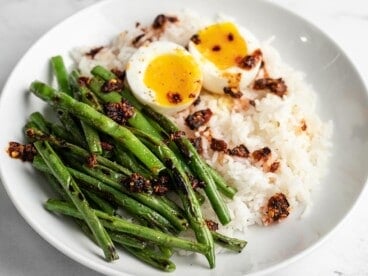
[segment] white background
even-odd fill
[[[31,276],[54,275],[70,275],[87,276],[100,275],[77,263],[60,253],[52,247],[29,227],[13,206],[2,185],[0,185],[0,275],[24,275]],[[62,0],[58,1],[36,0],[0,0],[0,89],[4,86],[6,79],[17,62],[25,52],[40,36],[57,23],[81,9],[98,1],[94,0]],[[349,275],[353,276],[368,275],[368,193],[367,188],[352,212],[341,226],[320,246],[308,255],[288,266],[271,275],[325,275],[330,276]],[[351,59],[360,72],[368,87],[368,2],[364,0],[328,0],[324,1],[310,0],[271,0],[302,16],[323,30],[339,44]]]

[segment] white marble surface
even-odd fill
[[[29,227],[13,206],[2,185],[0,185],[0,275],[26,275],[30,276],[55,275],[101,275],[77,263],[60,253],[52,247]],[[54,25],[75,12],[97,1],[98,0],[62,0],[58,1],[36,0],[0,0],[0,88],[4,85],[6,80],[12,69],[23,54],[41,35]],[[355,276],[368,274],[368,190],[366,189],[353,211],[341,226],[320,246],[305,257],[271,275],[348,275]],[[368,2],[364,0],[337,0],[333,1],[305,0],[272,0],[304,17],[322,29],[339,44],[351,59],[363,76],[366,85],[368,85]]]

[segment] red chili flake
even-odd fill
[[[193,103],[194,106],[200,105],[199,104],[201,101],[201,99],[199,95],[197,98]]]
[[[198,34],[194,34],[190,39],[194,44],[199,45],[197,44],[201,43],[201,41]]]
[[[133,173],[128,177],[122,180],[122,185],[128,189],[129,189],[130,192],[137,193],[143,192],[150,193],[152,192],[152,189],[150,181],[146,179],[142,176],[137,173]]]
[[[281,78],[276,79],[270,78],[262,78],[260,79],[259,79],[254,82],[253,89],[258,90],[268,89],[271,92],[281,97],[286,94],[287,90],[287,87],[283,79]]]
[[[249,151],[245,145],[241,144],[242,145],[237,146],[232,149],[230,149],[226,152],[230,155],[232,155],[240,157],[247,158],[249,155]]]
[[[217,231],[219,228],[218,223],[215,222],[211,220],[205,220],[207,226],[210,231]]]
[[[195,138],[191,138],[190,140],[193,145],[196,149],[199,154],[202,154],[203,152],[202,138],[201,137],[197,137]]]
[[[153,189],[153,193],[157,195],[162,196],[166,194],[169,190],[168,187],[161,185],[155,185],[151,188]]]
[[[224,93],[232,97],[233,98],[237,98],[237,99],[242,97],[243,93],[240,91],[234,88],[228,87],[224,87],[223,89]]]
[[[210,109],[203,109],[205,110],[200,110],[195,112],[192,114],[188,115],[185,121],[188,127],[192,130],[198,129],[201,126],[207,123],[210,119],[213,113],[212,112]]]
[[[290,205],[286,197],[283,193],[277,193],[268,200],[268,204],[265,208],[265,213],[263,219],[263,220],[266,225],[271,223],[278,222],[281,220],[286,218],[289,214],[289,209]]]
[[[177,17],[175,16],[166,16],[167,19],[170,23],[174,23],[179,21]]]
[[[174,16],[166,16],[163,14],[159,14],[154,20],[152,24],[152,28],[155,29],[159,29],[163,28],[166,22],[174,23],[178,21],[178,18]]]
[[[123,71],[115,68],[110,71],[118,77],[118,79],[119,79],[123,81],[125,79],[126,73],[124,69]]]
[[[270,173],[271,171],[272,173],[277,171],[280,165],[280,162],[276,162],[278,161],[274,162],[271,164],[269,171],[270,169]]]
[[[195,189],[201,188],[201,189],[205,188],[205,182],[199,180],[199,179],[192,176],[190,178],[192,188]]]
[[[82,76],[78,78],[78,85],[84,87],[85,87],[89,84],[90,80],[88,77],[86,77]]]
[[[211,141],[210,148],[215,151],[225,152],[227,149],[227,144],[224,140],[212,138]]]
[[[181,130],[177,131],[176,131],[172,133],[170,133],[170,140],[173,141],[177,140],[186,135],[184,131],[179,131]]]
[[[134,106],[130,105],[128,101],[124,100],[121,101],[123,102],[113,103],[108,103],[104,105],[105,112],[107,116],[119,124],[122,125],[126,124],[127,120],[132,117],[135,113]]]
[[[92,168],[96,166],[97,164],[97,156],[94,154],[89,155],[86,159],[86,163],[87,167]]]
[[[9,142],[9,145],[7,151],[8,155],[12,158],[16,159],[20,159],[23,161],[28,161],[32,162],[34,157],[37,153],[36,149],[32,143],[28,144],[21,144],[17,142]]]
[[[100,143],[103,150],[108,151],[112,151],[114,147],[113,145],[105,141],[101,141]]]
[[[164,175],[157,178],[152,179],[151,184],[153,193],[160,196],[165,195],[170,189],[169,190],[170,184],[170,178],[167,176]]]
[[[138,35],[132,40],[131,44],[135,47],[137,47],[137,46],[140,41],[145,35],[145,33]]]
[[[166,21],[166,16],[163,14],[159,14],[154,20],[152,24],[152,28],[154,29],[158,29],[163,27]]]
[[[258,162],[262,160],[265,161],[269,158],[271,154],[271,150],[267,147],[264,147],[264,148],[254,151],[252,154],[253,159]]]
[[[243,69],[249,70],[251,69],[261,60],[262,56],[262,52],[258,49],[257,49],[250,55],[248,55],[238,61],[238,66]]]
[[[175,92],[174,93],[172,92],[168,92],[166,95],[169,102],[173,104],[177,104],[183,101],[183,100],[180,94]]]
[[[101,47],[97,47],[92,49],[84,55],[91,57],[93,60],[97,54],[104,48],[102,45]]]
[[[120,92],[123,90],[124,86],[124,84],[122,80],[118,79],[110,79],[112,80],[105,81],[105,82],[101,88],[102,92],[106,93],[113,92],[113,91]]]
[[[303,121],[302,119],[301,124],[301,129],[302,131],[306,131],[307,129],[307,125],[304,119]]]

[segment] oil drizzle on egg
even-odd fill
[[[151,60],[146,69],[144,75],[144,83],[155,95],[155,101],[159,104],[165,106],[184,104],[191,101],[196,98],[201,87],[201,72],[193,58],[189,55],[183,54],[180,50],[175,53],[169,53],[160,55]]]
[[[214,64],[220,69],[226,69],[238,65],[238,59],[247,55],[247,45],[245,41],[234,24],[230,22],[222,22],[207,27],[200,31],[192,37],[192,41],[196,46],[199,52],[201,52],[203,56]]]

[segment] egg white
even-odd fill
[[[233,75],[240,74],[240,79],[239,84],[237,88],[241,91],[243,90],[254,80],[260,69],[262,61],[262,58],[256,63],[254,67],[248,70],[235,66],[225,69],[220,69],[212,62],[205,57],[197,48],[194,42],[190,41],[188,45],[189,52],[190,52],[200,65],[203,76],[203,87],[210,92],[222,94],[224,93],[224,88],[229,86],[229,78],[225,75]],[[235,25],[243,39],[245,40],[247,46],[247,50],[248,54],[252,54],[255,50],[260,49],[260,44],[257,38],[248,30],[233,23]]]
[[[160,112],[171,114],[185,109],[191,105],[196,99],[200,91],[197,94],[193,99],[184,103],[179,103],[172,106],[161,105],[156,99],[156,93],[144,84],[144,76],[148,66],[153,59],[163,54],[178,53],[178,51],[182,54],[191,56],[190,54],[183,46],[167,41],[156,41],[141,47],[133,54],[128,63],[126,70],[126,76],[128,84],[136,98],[143,103],[148,105]],[[198,81],[202,83],[202,76]]]

